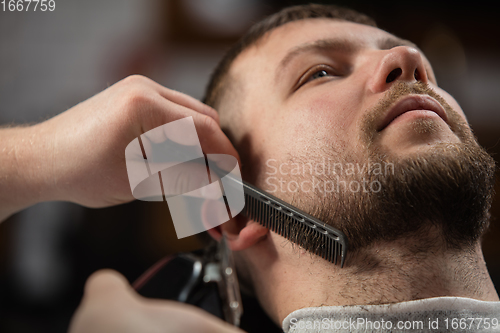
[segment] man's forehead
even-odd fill
[[[233,69],[237,71],[240,66],[243,68],[247,67],[249,59],[252,63],[261,60],[272,64],[276,67],[280,62],[282,66],[295,55],[313,48],[320,48],[324,47],[348,49],[370,47],[384,49],[388,49],[392,47],[401,45],[416,46],[408,41],[397,37],[387,32],[377,28],[362,24],[335,19],[319,18],[317,19],[307,19],[290,22],[271,31],[263,37],[254,45],[245,50],[235,61]]]

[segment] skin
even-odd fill
[[[221,126],[231,129],[235,117],[228,108],[238,105],[238,129],[229,132],[237,146],[247,148],[243,161],[250,179],[264,189],[269,188],[265,181],[265,160],[289,161],[290,157],[305,155],[309,152],[321,151],[321,146],[327,146],[355,161],[366,161],[367,147],[361,131],[364,117],[385,95],[393,84],[398,81],[426,83],[449,104],[455,112],[454,120],[466,121],[464,113],[453,97],[437,86],[431,67],[421,52],[410,45],[391,45],[381,48],[382,41],[393,36],[379,29],[354,23],[323,19],[311,19],[289,23],[274,30],[238,57],[231,68],[230,75],[240,86],[235,98],[240,98],[220,105]],[[452,251],[445,247],[435,230],[429,230],[430,249],[416,253],[411,250],[420,244],[410,239],[387,243],[376,243],[352,260],[354,264],[342,269],[292,246],[290,242],[275,233],[267,233],[265,229],[252,221],[232,221],[211,232],[216,239],[221,231],[226,232],[240,263],[262,304],[278,325],[291,312],[299,308],[328,305],[384,304],[440,296],[459,296],[498,302],[498,297],[487,271],[479,242],[472,250]],[[411,112],[375,135],[371,145],[397,157],[403,158],[425,152],[438,143],[456,143],[461,141],[445,121],[435,114],[427,112]],[[350,42],[350,50],[324,52],[314,51],[295,57],[286,68],[276,71],[289,52],[298,46],[330,38],[344,38]],[[322,69],[329,71],[329,75],[310,80],[298,88],[296,84],[304,73],[314,74]],[[362,270],[355,260],[380,263],[378,270]],[[402,69],[400,75],[391,82],[387,82],[388,75],[396,68]],[[276,192],[277,196],[285,200],[292,198],[288,193]],[[433,130],[422,130],[422,124]]]
[[[93,332],[97,333],[120,332],[124,333],[141,332],[200,332],[215,333],[244,332],[230,325],[195,307],[181,303],[156,300],[143,298],[134,292],[124,277],[115,271],[102,270],[91,276],[86,284],[84,298],[72,321],[70,332],[75,333]]]
[[[218,114],[214,109],[185,94],[166,88],[143,76],[135,75],[120,81],[102,92],[49,120],[34,126],[10,128],[0,130],[0,148],[2,163],[0,167],[0,183],[2,187],[0,194],[0,221],[12,214],[37,202],[56,200],[70,201],[89,207],[104,207],[128,202],[134,199],[131,192],[125,165],[125,148],[133,139],[155,127],[192,115],[199,136],[202,148],[205,153],[223,153],[232,155],[238,158],[238,154],[220,128]]]
[[[71,201],[89,207],[105,207],[127,202],[133,200],[125,166],[124,148],[139,135],[166,123],[192,115],[204,152],[231,154],[238,158],[238,154],[220,128],[218,115],[215,110],[191,97],[164,87],[143,76],[130,76],[100,93],[53,118],[34,126],[0,129],[0,221],[20,210],[38,202],[57,200]],[[69,331],[73,333],[88,332],[214,332],[242,332],[220,320],[197,309],[180,303],[145,299],[134,291],[123,276],[114,271],[104,270],[96,273],[90,277],[86,285],[84,298],[74,317]]]
[[[127,144],[140,134],[165,123],[191,115],[194,119],[204,152],[238,155],[218,126],[229,127],[228,105],[238,106],[239,128],[231,134],[238,147],[246,147],[244,162],[252,167],[248,178],[265,189],[263,165],[267,159],[286,160],[292,155],[327,145],[340,152],[350,152],[352,159],[364,159],[366,153],[360,130],[364,113],[379,102],[392,84],[385,81],[392,69],[402,68],[398,79],[413,82],[416,68],[419,80],[429,83],[464,120],[463,112],[451,96],[436,86],[430,66],[418,49],[402,45],[381,50],[376,41],[393,36],[381,30],[357,24],[323,19],[315,19],[289,23],[274,30],[239,56],[231,68],[231,74],[240,85],[238,99],[220,106],[221,122],[214,110],[187,96],[170,90],[140,76],[130,77],[54,118],[33,127],[0,130],[2,189],[0,196],[0,219],[36,202],[62,199],[93,207],[102,207],[131,201],[132,197],[127,181],[123,152]],[[486,269],[479,244],[467,251],[448,252],[438,241],[430,253],[413,254],[411,240],[402,240],[388,244],[378,243],[368,250],[381,268],[375,272],[361,271],[354,266],[342,270],[317,257],[308,254],[253,221],[237,218],[209,231],[218,240],[224,232],[237,257],[242,279],[250,285],[270,316],[278,325],[293,310],[310,306],[390,303],[435,296],[459,296],[498,301],[498,297]],[[147,300],[136,294],[117,272],[101,271],[89,278],[83,300],[71,324],[70,332],[241,332],[191,307],[172,302]],[[458,142],[458,138],[444,121],[437,117],[417,113],[391,125],[376,135],[372,143],[397,156],[418,153],[439,142]],[[313,52],[293,60],[286,69],[276,72],[280,62],[290,50],[305,43],[331,37],[344,37],[350,40],[355,51],[335,53]],[[332,66],[335,61],[343,63],[348,70],[338,77],[329,76],[312,80],[294,91],[294,85],[308,69],[321,64]],[[433,131],[418,131],[414,125],[424,118],[433,125]],[[435,234],[429,229],[429,238]]]
[[[463,112],[456,101],[447,93],[437,86],[429,63],[416,48],[402,46],[380,51],[377,43],[394,36],[382,30],[359,24],[321,19],[292,22],[276,29],[258,44],[240,55],[231,68],[231,73],[242,86],[244,93],[238,93],[242,130],[232,133],[236,142],[242,141],[245,136],[249,136],[252,155],[257,156],[259,161],[265,161],[269,159],[286,160],[287,156],[313,148],[315,143],[332,146],[340,151],[350,151],[360,160],[364,155],[361,139],[360,124],[365,112],[382,98],[392,84],[385,83],[388,74],[395,68],[402,67],[403,72],[397,80],[415,81],[413,75],[416,68],[422,75],[421,81],[428,83],[465,119]],[[443,121],[435,121],[443,129],[424,139],[410,130],[411,122],[388,128],[379,139],[378,145],[389,148],[393,154],[408,154],[434,141],[456,142],[458,139]],[[350,38],[352,46],[362,49],[354,52],[336,52],[331,56],[313,51],[293,60],[286,69],[276,72],[280,62],[294,47],[320,39]],[[342,74],[336,77],[331,76],[309,82],[295,90],[294,85],[301,75],[313,67],[322,64],[336,68],[349,67],[345,69],[336,70]],[[223,127],[230,126],[224,117],[221,123]],[[219,111],[223,116],[226,112],[222,103]],[[257,159],[252,156],[252,162]]]

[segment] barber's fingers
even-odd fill
[[[209,106],[190,96],[183,93],[160,86],[159,92],[161,96],[173,102],[208,116],[212,118],[219,124],[219,116],[216,110]]]
[[[94,298],[106,298],[112,295],[119,295],[122,297],[128,295],[133,295],[135,292],[131,287],[126,278],[122,275],[116,271],[109,269],[104,269],[96,272],[91,275],[88,279],[85,286],[85,290],[84,297],[87,298],[89,297]]]
[[[184,131],[182,127],[171,130],[167,133],[157,132],[151,136],[151,141],[156,143],[163,142],[166,138],[185,145],[195,145],[199,141],[203,150],[206,154],[229,154],[239,158],[238,153],[220,127],[218,114],[213,108],[185,94],[164,87],[150,79],[139,75],[134,75],[122,80],[116,87],[127,108],[130,123],[140,125],[140,131],[144,133],[165,124],[188,117],[192,117],[195,125],[198,137]]]
[[[145,86],[151,88],[155,91],[159,93],[162,97],[172,102],[183,106],[187,108],[208,116],[214,119],[219,124],[219,116],[217,112],[211,107],[184,93],[167,88],[156,82],[144,76],[140,75],[132,75],[123,80],[124,84],[134,86],[134,85]]]
[[[214,173],[210,173],[210,179],[209,179],[206,166],[205,164],[190,163],[188,162],[165,168],[161,173],[162,182],[165,196],[187,195],[193,197],[217,200],[222,196],[222,194],[219,187],[213,187],[208,185],[219,180],[218,176]]]
[[[164,131],[156,131],[151,136],[150,140],[156,143],[160,143],[168,139],[184,145],[195,145],[199,139],[203,152],[207,154],[228,154],[234,156],[239,159],[238,153],[228,138],[223,132],[218,123],[214,118],[202,113],[158,96],[159,97],[152,97],[154,101],[154,106],[150,112],[155,112],[147,118],[151,119],[151,123],[146,123],[144,130],[146,132],[161,125],[185,118],[192,117],[196,130],[195,136],[184,129],[182,125],[169,127],[168,133]]]
[[[122,275],[114,271],[108,270],[102,270],[95,273],[88,279],[85,289],[84,299],[73,319],[70,326],[69,333],[129,333],[152,332],[180,333],[189,332],[212,333],[243,333],[239,329],[228,324],[200,309],[193,306],[172,301],[148,299],[137,294]]]
[[[150,331],[150,323],[141,311],[140,301],[141,297],[135,292],[122,275],[115,271],[106,269],[97,272],[90,276],[86,283],[84,297],[81,303],[73,317],[70,324],[69,333],[136,333],[146,331]]]
[[[144,178],[144,175],[144,161],[134,160],[127,159],[127,169],[134,198],[141,200],[150,201],[153,197],[160,201],[162,200],[161,196],[163,195],[167,198],[180,195],[184,195],[190,197],[210,199],[214,200],[219,199],[222,195],[220,187],[212,184],[219,181],[219,177],[214,173],[208,174],[204,158],[199,158],[192,162],[176,163],[167,162],[151,163],[147,162],[151,171],[150,177]]]

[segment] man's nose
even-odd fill
[[[404,46],[398,46],[386,51],[386,54],[381,57],[375,69],[375,74],[369,81],[368,88],[374,93],[382,92],[390,88],[394,82],[401,81],[410,82],[415,82],[419,81],[424,83],[428,83],[428,79],[421,54],[418,50],[412,47]]]

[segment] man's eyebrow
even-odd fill
[[[292,60],[302,54],[312,52],[338,51],[339,52],[353,52],[360,48],[360,45],[355,45],[353,42],[343,38],[332,38],[330,39],[322,39],[300,45],[291,49],[280,62],[277,68],[276,75],[279,75]],[[419,48],[413,43],[407,40],[393,36],[383,38],[377,41],[377,46],[382,50],[387,50],[399,46],[408,46],[413,47],[419,50]]]
[[[322,39],[309,43],[303,44],[291,49],[286,55],[280,62],[277,68],[277,73],[280,73],[293,59],[302,54],[311,52],[320,51],[329,51],[350,52],[354,51],[360,47],[354,45],[353,43],[348,40],[344,39]]]

